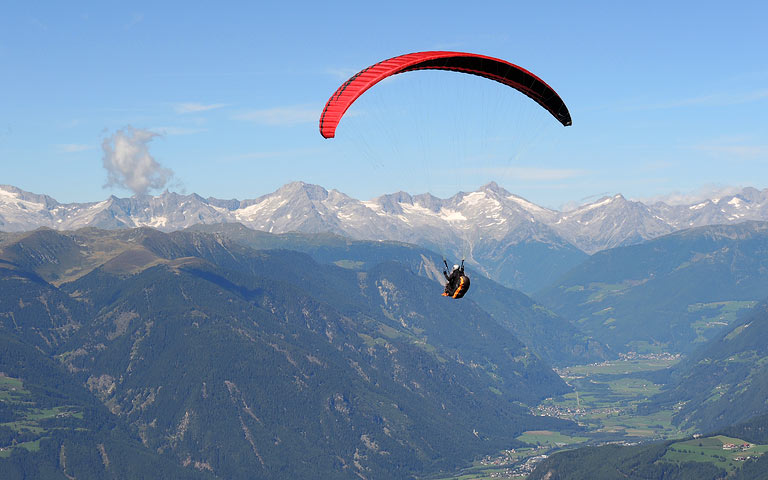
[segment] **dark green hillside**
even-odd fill
[[[768,223],[747,222],[739,225],[697,228],[668,235],[642,244],[599,252],[571,271],[554,286],[539,293],[536,298],[559,314],[577,323],[586,333],[618,350],[660,350],[688,352],[725,329],[744,311],[763,298],[768,290]]]
[[[768,444],[768,413],[751,418],[744,422],[731,426],[725,427],[718,431],[718,434],[733,437],[741,438],[747,441],[758,444]]]
[[[615,358],[615,354],[599,342],[585,335],[563,318],[544,308],[519,291],[507,288],[471,270],[472,292],[466,299],[474,300],[476,305],[492,315],[494,319],[547,361],[556,365],[587,363]],[[395,242],[356,241],[330,234],[311,235],[296,233],[276,235],[249,229],[239,224],[223,224],[219,225],[197,225],[189,230],[214,233],[233,242],[260,250],[286,249],[304,252],[320,263],[331,264],[358,271],[363,271],[383,262],[394,260],[407,266],[414,272],[438,282],[444,281],[441,272],[443,268],[441,259],[437,254],[416,246]],[[437,292],[441,287],[435,286]]]
[[[27,271],[35,270],[48,271],[65,268],[69,265],[79,263],[84,254],[82,247],[70,236],[62,235],[52,229],[42,228],[21,236],[11,244],[4,246],[2,254],[3,260]]]
[[[485,275],[510,288],[523,291],[529,295],[550,285],[569,270],[577,266],[587,259],[588,255],[568,242],[562,241],[555,243],[548,241],[538,241],[531,239],[521,242],[514,238],[500,240],[494,240],[483,242],[473,246],[473,255],[479,258],[483,258],[484,271]]]
[[[354,472],[385,475],[396,461],[402,474],[428,468],[455,466],[453,462],[514,442],[514,433],[553,422],[529,416],[512,400],[531,401],[566,389],[560,379],[492,320],[468,307],[462,310],[466,318],[455,317],[446,300],[435,296],[432,313],[411,310],[405,301],[430,291],[429,282],[392,265],[388,273],[373,271],[364,276],[341,269],[314,275],[306,287],[315,297],[281,279],[314,266],[310,258],[277,251],[278,259],[267,257],[257,266],[275,275],[260,277],[227,272],[202,263],[154,267],[114,285],[120,292],[117,297],[108,294],[97,318],[62,356],[69,368],[82,371],[82,379],[114,413],[130,422],[152,448],[201,461],[228,478],[247,477],[253,469],[271,477],[285,471],[305,476],[318,469],[346,477],[344,464]],[[68,287],[85,294],[111,284],[109,276],[97,270]],[[324,292],[332,285],[349,287],[345,315],[324,302]],[[366,291],[356,312],[353,308],[354,288]],[[327,457],[327,451],[336,451],[338,458]]]
[[[612,445],[580,448],[554,454],[539,463],[527,480],[581,479],[608,480],[623,478],[633,480],[662,479],[721,480],[768,480],[768,446],[765,442],[766,417],[761,417],[725,429],[718,434],[654,443],[628,446]]]
[[[672,442],[633,446],[608,445],[599,447],[586,447],[558,453],[542,461],[528,477],[528,480],[614,480],[618,479],[637,480],[662,479],[667,480],[715,480],[724,478],[726,472],[712,463],[691,461],[680,463],[667,462],[662,459],[667,452]]]
[[[309,234],[299,233],[288,233],[276,235],[247,228],[240,223],[234,224],[196,225],[185,231],[210,233],[255,250],[288,250],[306,253],[319,263],[330,264],[354,270],[365,270],[384,262],[395,260],[409,267],[415,272],[433,279],[440,279],[443,268],[441,257],[434,253],[421,247],[404,243],[391,241],[358,241],[328,233]]]
[[[740,438],[748,442],[756,444],[768,445],[768,414],[754,417],[742,423],[724,428],[718,432],[721,435],[732,437]],[[768,479],[768,455],[763,455],[754,461],[746,462],[740,472],[740,476],[736,477],[740,480],[764,480]]]
[[[167,235],[149,229],[112,232],[82,230],[64,239],[37,233],[20,250],[0,251],[4,287],[0,300],[1,335],[61,367],[52,368],[46,384],[72,384],[103,412],[100,417],[82,414],[89,435],[78,436],[78,422],[40,438],[32,449],[12,453],[47,468],[42,456],[61,448],[60,435],[72,440],[63,449],[91,469],[105,447],[113,465],[119,462],[105,433],[116,431],[128,432],[118,439],[129,463],[133,451],[152,453],[141,465],[175,469],[180,465],[190,474],[211,472],[224,478],[311,478],[400,478],[454,468],[486,453],[520,444],[514,437],[527,430],[569,428],[575,425],[555,418],[530,416],[527,405],[569,389],[530,349],[470,300],[456,302],[437,295],[434,282],[397,262],[373,263],[364,270],[317,264],[309,255],[283,250],[258,252],[232,243],[220,235],[186,232]],[[47,251],[83,256],[81,263],[59,261],[55,254],[37,255]],[[71,476],[78,461],[70,459],[66,466],[50,464]],[[76,478],[102,478],[84,466]],[[29,374],[16,374],[22,385],[33,384]],[[5,431],[17,443],[27,437]],[[22,262],[22,258],[42,258],[46,261]]]
[[[753,309],[748,316],[731,330],[704,346],[676,368],[673,377],[675,381],[670,389],[654,398],[654,405],[678,405],[678,411],[674,418],[675,423],[683,427],[707,431],[742,422],[754,416],[768,413],[768,371],[765,367],[768,361],[768,304],[764,302]]]
[[[0,397],[0,471],[4,480],[21,479],[25,478],[46,479],[86,478],[97,479],[171,478],[211,478],[211,476],[179,466],[176,459],[146,449],[137,438],[95,398],[56,362],[43,354],[36,348],[13,339],[3,329],[0,333]]]
[[[37,273],[19,269],[0,260],[0,333],[12,338],[16,338],[49,354],[53,353],[59,344],[66,340],[73,332],[80,328],[85,318],[86,307],[81,301],[68,295],[42,279]]]
[[[546,360],[555,365],[564,365],[585,364],[604,361],[618,356],[604,344],[585,334],[578,328],[566,320],[522,293],[505,287],[482,276],[474,276],[472,280],[472,298],[481,308],[489,313],[497,322],[511,331],[523,342],[538,353]]]
[[[529,294],[546,287],[563,274],[585,260],[588,255],[566,241],[537,241],[532,239],[521,241],[513,235],[507,239],[480,241],[472,247],[473,258],[479,259],[484,275],[511,289],[520,290]],[[346,259],[353,262],[376,263],[391,258],[393,254],[408,257],[409,253],[418,255],[428,250],[441,251],[440,246],[426,244],[422,247],[391,241],[358,241],[328,233],[309,234],[293,233],[274,235],[265,232],[252,230],[238,223],[206,225],[201,224],[190,227],[189,230],[223,234],[237,242],[258,249],[269,249],[282,248],[307,252],[320,262],[339,261],[340,252],[346,252]]]

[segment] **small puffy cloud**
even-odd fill
[[[182,114],[198,113],[218,109],[227,106],[227,104],[220,103],[216,104],[204,104],[198,103],[191,102],[187,103],[182,103],[174,105],[174,109],[177,113]]]
[[[166,186],[173,177],[173,172],[169,169],[162,167],[152,156],[149,151],[149,144],[158,134],[148,130],[137,129],[127,126],[105,139],[102,144],[103,156],[103,166],[107,170],[108,178],[105,187],[119,186],[130,190],[137,194],[145,194],[151,189],[160,189]]]
[[[278,107],[267,109],[253,110],[236,116],[234,119],[248,121],[263,125],[276,126],[290,126],[299,124],[317,122],[321,111],[320,108],[308,106],[300,106]]]

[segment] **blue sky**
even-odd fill
[[[110,182],[105,165],[104,141],[113,148],[119,131],[145,135],[137,154],[168,174],[147,191],[172,190],[222,198],[256,198],[296,179],[318,184],[364,199],[400,190],[416,193],[428,191],[443,197],[493,181],[533,202],[555,208],[604,194],[621,193],[630,198],[653,198],[673,194],[697,194],[735,186],[768,187],[768,6],[763,2],[547,2],[275,2],[11,2],[0,8],[0,183],[50,195],[62,202],[103,200],[107,195],[131,196],[127,182]],[[545,118],[527,98],[459,73],[410,72],[367,92],[340,125],[336,139],[326,141],[318,134],[317,119],[327,98],[348,76],[377,61],[408,52],[437,49],[474,52],[499,57],[525,67],[554,87],[569,106],[574,124],[566,129]],[[449,101],[461,90],[471,90],[470,104]],[[454,124],[444,131],[442,121]]]

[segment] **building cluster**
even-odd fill
[[[723,450],[734,451],[745,451],[753,447],[753,445],[749,443],[737,444],[729,443],[725,443],[722,447]]]
[[[490,477],[493,478],[512,479],[521,478],[526,478],[536,468],[537,464],[548,457],[548,455],[543,454],[527,458],[525,462],[506,469],[504,471],[491,473]]]
[[[535,414],[539,416],[546,416],[572,420],[573,419],[579,416],[590,415],[597,415],[614,416],[624,414],[626,409],[616,407],[594,408],[588,409],[579,407],[577,408],[554,405],[540,405],[535,408]]]
[[[572,418],[576,416],[584,415],[588,412],[583,408],[576,408],[554,405],[540,405],[536,407],[536,414],[540,416],[547,416],[561,418]]]
[[[520,462],[518,455],[525,450],[534,454],[537,450],[546,452],[548,448],[543,446],[539,446],[532,449],[524,449],[520,453],[515,449],[505,450],[498,456],[487,456],[480,461],[480,464],[486,467],[498,467],[509,466],[503,470],[493,472],[489,474],[490,478],[509,479],[526,478],[535,468],[537,463],[547,458],[548,455],[541,453],[537,455],[533,455]]]
[[[681,359],[681,354],[664,352],[654,353],[640,353],[631,351],[626,353],[619,353],[619,359],[606,360],[601,362],[596,362],[586,365],[588,367],[595,367],[599,368],[612,367],[619,365],[623,362],[642,360],[643,361],[656,361],[671,362]],[[581,373],[575,373],[582,370],[583,366],[554,368],[553,369],[562,379],[578,379],[585,378],[589,374]]]
[[[513,464],[517,461],[512,455],[515,451],[514,449],[510,451],[509,450],[502,452],[502,455],[494,457],[489,455],[480,460],[480,464],[484,466],[500,466]]]
[[[750,460],[757,457],[749,456],[738,456],[733,458],[736,461],[745,461]]]
[[[677,360],[681,358],[681,354],[677,353],[674,354],[666,352],[652,353],[648,353],[642,354],[632,351],[624,353],[619,353],[619,358],[622,360],[661,360],[668,361]]]

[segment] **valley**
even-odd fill
[[[541,461],[556,453],[588,446],[613,445],[634,446],[672,440],[662,460],[669,463],[700,462],[714,465],[729,472],[736,471],[746,460],[755,460],[768,451],[768,444],[755,444],[741,439],[718,435],[707,436],[692,430],[680,430],[672,421],[676,408],[649,413],[639,412],[638,407],[660,392],[663,386],[646,378],[647,374],[670,368],[681,360],[679,354],[622,355],[620,359],[593,364],[566,367],[555,369],[561,378],[574,388],[573,392],[545,400],[531,410],[537,415],[550,416],[575,422],[581,428],[565,431],[537,430],[525,432],[516,438],[529,446],[504,450],[475,461],[472,466],[445,476],[428,477],[436,480],[505,479],[526,479]]]
[[[571,420],[584,428],[589,444],[612,442],[637,443],[636,442],[680,437],[686,434],[671,424],[673,410],[664,410],[650,414],[642,414],[637,407],[661,391],[662,386],[643,376],[648,373],[669,368],[680,360],[680,355],[662,354],[645,355],[623,355],[620,359],[601,363],[555,369],[561,378],[573,387],[574,391],[561,396],[546,400],[536,407],[537,414]]]

